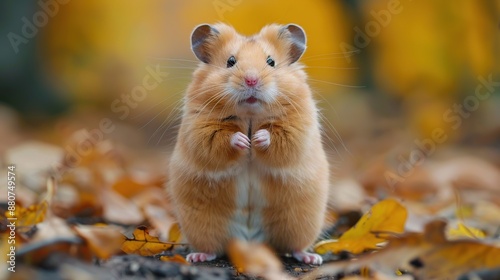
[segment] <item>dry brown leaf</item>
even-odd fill
[[[105,189],[101,191],[102,200],[106,203],[103,203],[104,212],[103,215],[106,220],[116,222],[121,224],[125,224],[134,225],[141,223],[144,219],[143,215],[138,207],[128,199],[112,191]]]
[[[50,172],[54,165],[62,160],[63,156],[63,149],[53,145],[36,141],[29,141],[22,143],[17,146],[6,151],[5,158],[8,163],[16,163],[17,170],[23,174],[22,180],[25,185],[35,190],[40,190],[45,186],[47,174]]]
[[[294,279],[283,271],[283,266],[280,260],[276,256],[271,249],[264,245],[259,243],[250,243],[239,240],[234,240],[230,242],[228,249],[228,254],[231,261],[234,265],[238,272],[261,277],[272,280],[275,279]]]
[[[410,275],[401,275],[395,276],[397,275],[391,276],[387,275],[376,272],[374,272],[372,276],[368,277],[356,276],[348,276],[341,279],[344,280],[414,280],[414,277]]]
[[[112,186],[112,190],[113,190],[119,194],[126,198],[131,198],[143,192],[147,189],[151,187],[149,184],[141,183],[136,181],[131,177],[127,175],[121,178],[120,177],[117,181],[116,180]]]
[[[422,279],[435,280],[455,279],[459,276],[470,271],[482,269],[491,269],[500,267],[500,248],[474,240],[458,240],[448,242],[440,246],[431,249],[412,261],[415,267],[415,274]]]
[[[304,277],[304,279],[314,279],[319,275],[336,275],[343,272],[350,272],[358,270],[364,267],[368,267],[374,271],[378,271],[388,275],[393,275],[397,269],[411,269],[408,263],[416,257],[433,248],[446,242],[444,231],[446,225],[445,221],[437,220],[427,224],[424,233],[407,233],[397,237],[390,238],[389,243],[379,251],[363,255],[354,260],[336,262],[324,265]]]
[[[375,271],[379,271],[392,276],[396,269],[404,269],[415,272],[421,279],[436,280],[454,279],[464,273],[474,270],[495,268],[500,266],[500,248],[489,244],[474,240],[462,240],[448,241],[444,234],[446,223],[437,219],[427,225],[424,233],[408,233],[396,238],[392,238],[387,246],[378,252],[362,256],[356,260],[333,263],[321,267],[306,279],[313,279],[314,275],[325,274],[335,275],[340,272],[356,270],[366,266]]]
[[[328,204],[329,202],[330,207],[340,212],[345,211],[356,211],[362,208],[363,203],[365,202],[366,194],[360,183],[350,178],[343,178],[345,179],[336,180],[330,188],[329,197]]]
[[[161,242],[156,236],[151,236],[147,227],[143,226],[139,226],[134,230],[132,238],[123,237],[123,243],[121,248],[125,253],[130,254],[138,254],[144,256],[150,256],[158,254],[164,251],[172,249],[174,245],[178,244],[171,242]]]
[[[143,209],[144,214],[149,222],[155,229],[160,240],[166,240],[170,239],[169,236],[169,232],[171,231],[172,227],[175,223],[175,219],[167,213],[167,212],[164,208],[153,205],[145,205]],[[171,241],[173,240],[168,240]]]
[[[51,209],[59,217],[67,218],[76,216],[93,217],[101,217],[103,214],[103,203],[102,199],[97,192],[85,188],[67,185],[61,186]]]
[[[484,197],[496,203],[500,203],[500,190],[497,183],[500,182],[500,170],[488,161],[475,157],[459,157],[444,161],[436,162],[429,168],[432,179],[440,188],[436,198],[440,201],[445,201],[449,200],[454,201],[455,197],[455,189],[459,189],[462,193],[467,190],[472,190],[476,194],[484,192]],[[477,197],[473,195],[462,195],[461,197],[464,203],[477,201]]]
[[[86,241],[91,250],[98,258],[103,259],[107,259],[120,251],[123,242],[122,235],[117,227],[111,226],[96,226],[78,225],[73,228],[80,237]]]
[[[88,247],[83,245],[80,238],[74,233],[64,220],[54,216],[49,216],[46,220],[36,225],[38,229],[32,239],[21,248],[18,252],[22,257],[25,262],[36,264],[41,262],[50,256],[56,253],[63,253],[80,259],[85,261],[89,261],[92,259],[92,255]]]

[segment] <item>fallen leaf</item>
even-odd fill
[[[113,255],[120,251],[122,243],[123,243],[122,236],[118,228],[111,226],[96,226],[78,225],[73,228],[80,237],[86,241],[91,250],[98,258],[103,259],[107,259]]]
[[[411,261],[414,265],[415,274],[421,279],[438,280],[455,279],[459,276],[467,272],[480,269],[490,269],[500,267],[500,248],[474,240],[456,240],[445,243],[441,246],[432,249]]]
[[[87,246],[84,246],[82,241],[71,229],[64,220],[61,219],[52,215],[42,222],[37,225],[37,230],[32,239],[18,250],[19,258],[28,263],[37,264],[42,262],[55,253],[60,253],[69,255],[85,261],[90,261],[92,258],[90,251]]]
[[[103,203],[104,212],[103,215],[105,219],[111,221],[116,222],[122,224],[128,224],[132,225],[141,223],[144,219],[143,215],[138,207],[128,199],[115,192],[109,190],[103,189],[101,193],[102,198],[105,203]]]
[[[48,203],[45,199],[39,203],[32,205],[26,208],[19,206],[16,207],[13,217],[17,218],[17,226],[20,228],[27,227],[31,227],[35,225],[44,221],[45,217],[48,207]],[[5,214],[7,217],[11,217],[9,210]]]
[[[350,272],[365,267],[393,276],[396,269],[404,269],[415,273],[419,279],[434,280],[440,280],[453,279],[469,271],[484,269],[490,269],[500,267],[500,247],[475,240],[458,240],[448,241],[444,235],[446,223],[440,220],[435,220],[426,225],[425,233],[409,233],[396,237],[390,238],[388,245],[379,251],[362,256],[354,260],[344,261],[324,265],[303,279],[312,279],[319,274],[335,275],[341,272]]]
[[[139,226],[134,230],[132,238],[123,237],[123,241],[121,249],[128,254],[137,254],[143,256],[150,256],[158,254],[164,251],[169,250],[175,245],[179,245],[178,243],[170,242],[161,242],[157,237],[151,236],[147,227],[143,226]]]
[[[273,251],[263,244],[259,243],[251,243],[240,240],[234,240],[230,242],[228,249],[228,254],[231,261],[239,273],[243,273],[255,276],[263,277],[265,279],[294,279],[283,271],[283,266],[280,260],[276,256]]]
[[[47,193],[44,198],[40,203],[32,205],[27,208],[20,206],[16,207],[15,211],[6,211],[4,216],[8,217],[17,218],[16,223],[18,228],[25,228],[22,230],[29,230],[29,228],[45,220],[45,218],[56,191],[57,185],[53,177],[48,177],[46,185]]]
[[[149,184],[140,183],[134,180],[134,179],[127,175],[115,181],[112,187],[113,190],[124,197],[129,198],[131,198],[136,195],[139,194],[144,191],[148,188],[150,187]]]
[[[180,227],[178,223],[174,223],[169,231],[169,235],[168,240],[170,242],[176,243],[180,243],[180,242],[182,238]]]
[[[165,208],[154,205],[144,205],[143,210],[145,216],[151,225],[155,228],[158,233],[159,240],[166,240],[173,241],[168,239],[173,225],[175,224],[175,220],[172,216],[168,214]]]
[[[172,256],[161,256],[160,259],[162,261],[169,262],[173,262],[188,265],[190,264],[185,258],[178,254],[176,254]]]
[[[356,225],[343,234],[338,240],[326,240],[316,244],[314,250],[321,255],[327,252],[339,253],[341,251],[348,251],[352,253],[357,254],[370,249],[376,249],[379,243],[386,241],[386,239],[374,233],[403,233],[404,227],[407,216],[407,210],[394,199],[387,199],[377,203],[371,208],[369,212],[362,216]]]
[[[22,179],[23,183],[36,191],[43,187],[46,182],[46,174],[51,171],[55,164],[61,161],[64,153],[62,148],[49,144],[37,141],[26,141],[13,148],[6,150],[5,157],[6,162],[16,163],[17,170],[22,171],[23,176]]]
[[[478,239],[482,239],[486,237],[484,232],[478,229],[464,225],[462,222],[458,222],[456,228],[450,228],[447,233],[448,240],[449,239],[471,238]]]
[[[310,273],[304,276],[303,279],[315,279],[320,275],[336,275],[340,273],[347,273],[359,270],[364,267],[369,268],[374,271],[378,271],[389,276],[394,275],[395,271],[399,269],[411,269],[410,261],[427,251],[446,242],[444,231],[447,223],[441,220],[430,221],[426,226],[424,233],[406,233],[402,235],[390,237],[387,245],[380,250],[369,254],[364,254],[353,260],[349,260],[330,263],[322,266]]]

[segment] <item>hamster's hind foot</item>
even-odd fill
[[[299,261],[307,264],[320,265],[322,264],[323,260],[321,256],[317,254],[300,251],[296,251],[298,252],[293,252],[293,257]]]
[[[189,262],[193,263],[200,262],[211,261],[215,259],[216,258],[216,254],[200,253],[191,253],[187,255],[186,260]]]

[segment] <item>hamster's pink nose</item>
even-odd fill
[[[254,87],[258,82],[258,78],[254,76],[246,76],[245,78],[245,82],[247,86]]]

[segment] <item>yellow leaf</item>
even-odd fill
[[[176,254],[172,256],[161,256],[160,259],[161,261],[168,262],[172,262],[189,265],[190,264],[185,258],[178,254]]]
[[[151,203],[142,205],[142,208],[144,215],[148,220],[150,225],[155,229],[158,234],[159,239],[165,241],[171,241],[175,242],[175,240],[171,240],[170,236],[172,235],[171,231],[173,231],[173,227],[175,223],[175,219],[169,212],[165,207],[158,206]],[[155,193],[160,190],[154,190],[154,194]],[[137,200],[133,201],[137,204]]]
[[[158,237],[151,236],[146,226],[140,226],[135,229],[133,233],[133,237],[129,239],[125,236],[122,244],[122,249],[125,253],[130,254],[138,254],[144,256],[150,256],[158,254],[166,250],[170,250],[174,245],[178,245],[178,243],[170,242],[161,242]]]
[[[425,225],[425,229],[423,233],[410,232],[395,236],[389,237],[387,246],[375,252],[368,254],[364,254],[354,259],[342,261],[334,262],[324,265],[302,278],[304,280],[316,279],[321,275],[334,275],[359,270],[365,267],[375,272],[379,271],[392,274],[398,269],[410,270],[415,267],[409,265],[413,260],[435,248],[442,246],[447,242],[444,233],[446,226],[446,222],[442,220],[434,220]]]
[[[49,206],[52,201],[57,188],[57,185],[53,177],[49,177],[46,184],[47,193],[44,199],[40,203],[31,205],[27,208],[20,206],[16,206],[15,211],[5,211],[5,217],[17,218],[17,224],[18,228],[26,227],[30,227],[36,224],[40,223],[44,221],[47,214],[47,210],[49,209]]]
[[[376,249],[379,243],[387,240],[375,233],[403,233],[407,215],[407,209],[393,199],[386,199],[374,205],[369,212],[364,214],[357,224],[346,232],[337,240],[328,240],[320,242],[315,246],[315,251],[320,254],[324,254],[329,251],[336,253],[343,251],[348,251],[357,254],[370,249]]]
[[[423,233],[406,233],[400,236],[390,238],[387,246],[380,250],[371,254],[365,254],[356,259],[331,263],[321,267],[302,279],[312,279],[321,274],[328,275],[357,270],[365,266],[375,271],[392,272],[399,268],[409,271],[419,279],[456,279],[468,271],[490,269],[500,267],[500,247],[474,240],[458,240],[450,241],[445,238],[444,231],[446,227],[446,222],[442,220],[434,220],[426,225]]]
[[[448,235],[447,236],[451,239],[469,238],[473,238],[480,239],[485,238],[485,233],[482,231],[478,229],[471,227],[466,226],[462,223],[460,221],[457,225],[457,228],[452,228],[448,231]]]
[[[500,267],[500,248],[473,240],[458,240],[445,243],[444,245],[431,250],[417,259],[422,268],[416,270],[419,279],[454,279],[463,274],[470,271],[482,269],[490,269]]]
[[[34,204],[26,208],[19,206],[16,207],[13,217],[17,217],[17,223],[18,227],[30,227],[43,221],[44,221],[45,217],[48,207],[48,202],[45,200],[37,204]],[[6,217],[11,217],[9,210],[5,214]]]
[[[180,228],[178,223],[174,223],[171,228],[169,232],[168,242],[178,243],[180,242],[182,237],[181,234]]]

